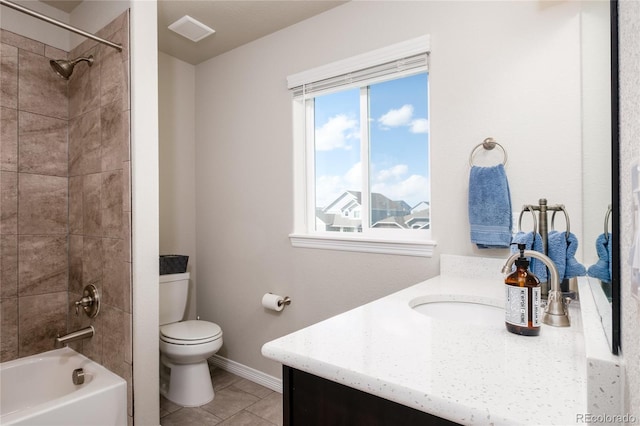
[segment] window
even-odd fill
[[[294,246],[330,248],[346,250],[430,256],[434,245],[430,238],[429,130],[428,107],[428,37],[422,37],[292,76],[287,79],[294,95],[294,152],[296,164],[296,224],[291,239]]]

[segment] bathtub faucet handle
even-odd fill
[[[98,314],[100,306],[100,299],[98,291],[94,284],[88,284],[84,289],[83,293],[83,297],[79,300],[75,302],[75,312],[77,316],[79,313],[79,308],[82,307],[85,312],[90,318],[94,318]]]

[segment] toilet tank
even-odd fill
[[[180,321],[183,319],[188,299],[189,281],[190,273],[159,275],[159,324],[162,325]]]

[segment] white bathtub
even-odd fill
[[[0,425],[75,426],[127,425],[127,386],[125,380],[96,363],[69,348],[62,348],[0,364]],[[85,375],[85,382],[81,385],[74,385],[72,379],[73,370],[83,368]]]

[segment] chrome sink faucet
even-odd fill
[[[550,290],[548,296],[548,302],[543,315],[542,322],[545,324],[558,327],[566,327],[570,326],[570,322],[567,309],[566,302],[562,295],[558,271],[552,260],[547,256],[538,252],[530,250],[525,250],[522,254],[526,257],[531,257],[540,260],[548,269],[550,273]],[[520,256],[520,252],[516,252],[507,259],[505,264],[502,269],[502,273],[506,274],[510,272],[514,263]]]

